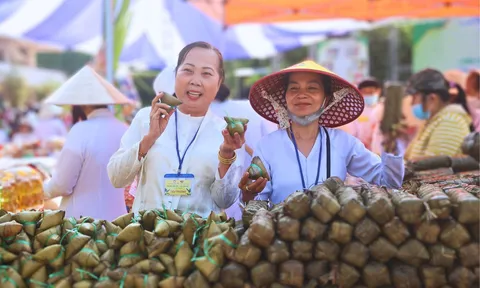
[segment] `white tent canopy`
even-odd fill
[[[180,49],[188,43],[201,40],[209,42],[220,48],[227,60],[271,57],[281,52],[317,42],[325,37],[326,33],[341,33],[370,28],[370,23],[351,20],[314,21],[268,25],[262,24],[243,24],[223,29],[221,23],[216,22],[200,12],[197,8],[182,0],[131,0],[132,19],[121,58],[122,62],[137,62],[160,68],[173,64]],[[5,36],[36,41],[54,45],[67,49],[73,49],[93,54],[97,52],[102,43],[102,25],[104,1],[96,0],[73,1],[69,0],[18,0],[18,1],[0,1],[0,36]]]

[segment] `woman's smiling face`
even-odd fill
[[[321,75],[309,72],[294,72],[289,75],[289,78],[286,93],[286,102],[288,110],[292,114],[298,117],[302,117],[310,115],[319,111],[323,104],[325,99],[325,90]]]
[[[192,116],[204,116],[211,103],[215,98],[222,80],[218,70],[220,65],[218,56],[214,50],[196,47],[190,50],[177,70],[175,82],[175,92],[177,97],[183,102],[180,106],[181,111]]]

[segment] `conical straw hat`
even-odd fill
[[[104,79],[89,66],[85,66],[69,79],[50,96],[45,101],[46,104],[64,105],[100,105],[123,104],[130,104],[133,102],[125,96],[110,83]]]
[[[253,108],[259,115],[268,120],[275,123],[279,123],[278,116],[278,112],[274,105],[278,105],[286,109],[286,104],[285,95],[287,74],[295,72],[309,72],[323,75],[330,80],[332,89],[332,95],[328,95],[328,107],[319,119],[319,124],[326,127],[338,127],[350,123],[360,116],[364,109],[364,100],[357,88],[353,85],[344,79],[318,64],[309,60],[289,67],[267,76],[266,76],[254,83],[250,91],[249,99]]]
[[[171,94],[174,94],[175,90],[175,67],[171,66],[164,68],[158,75],[154,81],[153,86],[155,93],[164,92]]]

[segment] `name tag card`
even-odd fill
[[[193,174],[165,174],[164,179],[164,183],[165,195],[170,196],[190,196],[192,192],[194,185],[194,181],[195,179]]]

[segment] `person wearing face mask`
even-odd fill
[[[480,132],[480,69],[478,70],[472,70],[467,77],[465,87],[465,91],[467,95],[467,103],[473,118],[473,124],[476,131]]]
[[[412,76],[408,82],[407,93],[413,96],[412,113],[418,118],[426,121],[425,125],[410,144],[406,152],[405,159],[412,161],[427,157],[443,155],[448,156],[453,156],[461,153],[461,145],[463,140],[470,132],[471,118],[461,104],[450,103],[451,97],[449,84],[444,77],[441,72],[431,69],[425,69]]]
[[[341,126],[353,121],[362,114],[365,103],[362,96],[355,86],[312,61],[305,61],[260,79],[252,86],[249,99],[255,111],[267,120],[281,124],[280,129],[262,138],[254,151],[254,155],[261,159],[269,175],[269,179],[261,177],[253,182],[249,181],[247,172],[243,176],[239,186],[242,191],[242,200],[246,202],[253,199],[268,200],[275,204],[284,200],[295,191],[310,188],[321,183],[329,177],[336,176],[345,181],[347,173],[355,177],[360,177],[369,183],[397,188],[401,186],[404,174],[404,164],[403,157],[385,153],[381,157],[371,152],[356,138],[342,130],[333,128]]]
[[[226,129],[226,122],[208,110],[225,78],[222,55],[217,48],[205,42],[194,42],[186,46],[180,51],[175,72],[175,95],[182,103],[176,110],[164,103],[159,103],[164,94],[160,93],[153,99],[152,106],[139,110],[121,141],[120,148],[111,158],[107,168],[110,180],[115,187],[124,187],[133,182],[134,178],[138,175],[138,183],[132,210],[136,214],[142,210],[166,208],[192,212],[204,217],[208,216],[211,211],[218,212],[232,205],[239,195],[237,183],[241,179],[245,138],[237,133],[231,136]]]
[[[349,133],[360,140],[364,144],[367,149],[371,149],[373,131],[376,123],[380,121],[381,116],[377,111],[377,107],[384,104],[378,101],[381,93],[381,84],[374,78],[366,78],[358,84],[358,88],[365,102],[365,107],[361,115],[354,121],[339,128]]]

